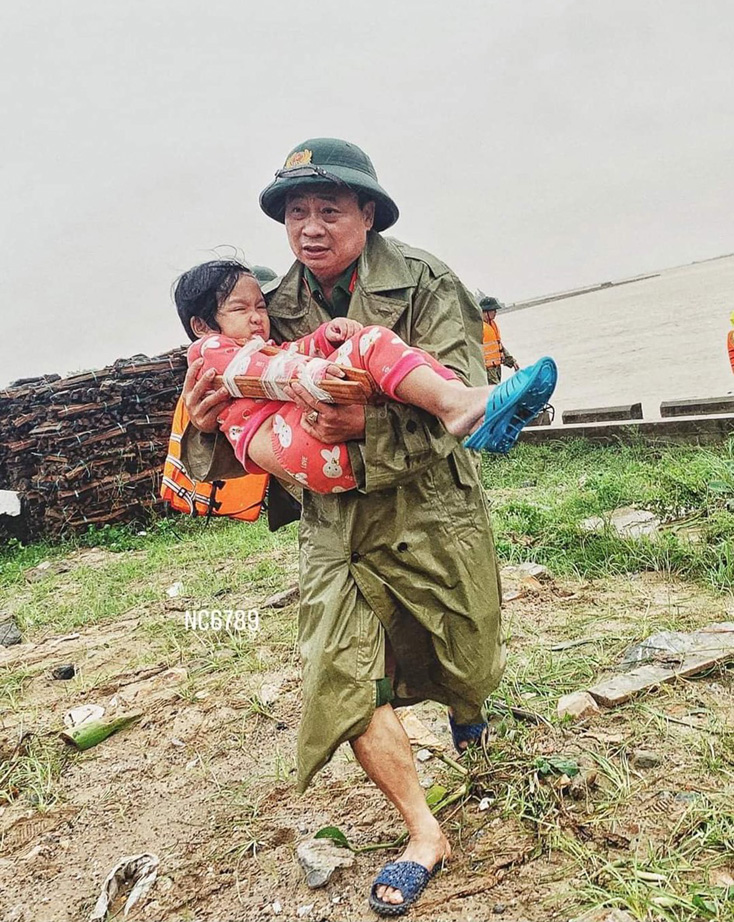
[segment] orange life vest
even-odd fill
[[[731,329],[728,334],[727,342],[729,358],[732,370],[734,373],[734,329]]]
[[[490,368],[501,365],[502,357],[502,349],[501,345],[500,332],[496,321],[493,320],[489,322],[483,321],[483,348],[485,367]]]
[[[189,419],[183,400],[179,398],[174,414],[167,456],[164,467],[160,495],[172,508],[192,516],[201,515],[212,515],[226,516],[246,521],[256,521],[260,513],[268,482],[268,475],[246,474],[236,479],[209,483],[195,481],[188,475],[180,458],[182,436]]]

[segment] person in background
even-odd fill
[[[479,302],[483,318],[483,351],[488,384],[499,384],[501,380],[501,366],[504,365],[511,368],[515,371],[519,370],[519,366],[513,357],[505,348],[502,342],[499,328],[495,318],[497,311],[501,306],[495,297],[483,296]]]

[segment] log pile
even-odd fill
[[[54,375],[16,381],[0,393],[0,489],[14,490],[21,495],[26,532],[30,538],[85,531],[89,526],[143,520],[154,507],[162,507],[158,495],[173,411],[181,388],[186,366],[185,351],[180,349],[152,358],[141,356],[120,360],[105,368],[64,378]]]

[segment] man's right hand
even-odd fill
[[[204,363],[204,359],[200,358],[194,362],[188,370],[184,382],[182,396],[192,424],[196,428],[204,432],[213,433],[218,429],[217,418],[232,399],[225,387],[215,388],[213,381],[216,374],[215,369],[210,369],[197,381],[197,374]]]

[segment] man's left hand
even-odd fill
[[[301,423],[303,429],[313,437],[327,444],[334,444],[346,441],[364,438],[365,428],[365,410],[363,405],[337,405],[318,401],[301,385],[295,382],[285,388],[295,403],[303,412]]]

